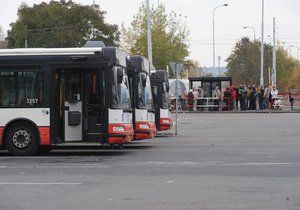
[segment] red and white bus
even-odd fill
[[[135,136],[135,140],[147,139],[155,137],[157,131],[155,121],[155,112],[154,105],[151,88],[150,75],[150,67],[148,59],[142,56],[131,56],[128,61],[128,69],[127,67],[128,72],[133,110],[133,119]]]
[[[169,76],[166,70],[157,70],[151,74],[151,82],[154,101],[156,112],[156,126],[158,130],[158,131],[162,131],[169,130],[172,128],[174,121],[173,121],[171,112],[169,110],[170,106],[169,89],[170,88],[169,81]]]
[[[94,142],[102,144],[122,144],[132,140],[133,136],[132,113],[128,78],[126,72],[126,59],[128,55],[116,47],[96,47],[94,48],[69,48],[37,49],[14,49],[0,50],[0,146],[15,155],[32,155],[39,151],[50,150],[52,145],[65,144],[75,142],[79,143]]]

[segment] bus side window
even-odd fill
[[[1,84],[0,82],[1,90],[1,98],[0,105],[6,107],[11,106],[15,106],[15,88],[14,73],[10,72],[1,72],[0,74],[1,80],[0,78]]]
[[[35,106],[39,106],[43,105],[43,98],[44,90],[43,92],[44,85],[43,76],[43,72],[25,71],[13,71],[9,72],[0,72],[0,84],[1,88],[0,93],[1,97],[0,98],[0,106],[9,107],[16,107]]]

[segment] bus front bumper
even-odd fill
[[[174,123],[172,118],[161,118],[160,121],[160,131],[170,130],[173,126]]]
[[[127,143],[133,140],[134,133],[133,126],[134,125],[130,124],[117,123],[115,124],[109,124],[109,138],[108,140],[109,144],[120,144]]]
[[[157,133],[157,131],[155,123],[151,122],[136,122],[135,125],[135,137],[134,135],[135,140],[139,140],[146,139],[154,138]]]

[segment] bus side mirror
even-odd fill
[[[119,84],[122,83],[124,75],[124,72],[122,68],[117,68],[117,81]]]

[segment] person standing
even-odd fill
[[[199,93],[197,89],[196,88],[195,86],[193,89],[194,100],[193,105],[193,110],[196,111],[197,109],[197,102],[199,97]]]
[[[187,94],[187,90],[183,91],[183,92],[181,96],[181,106],[182,110],[186,110],[186,104]]]
[[[200,109],[201,111],[204,110],[204,107],[202,107],[204,103],[204,99],[203,99],[205,95],[205,91],[203,90],[201,86],[199,86],[198,89],[198,95],[199,93],[198,97],[200,98],[199,101]]]
[[[294,107],[294,98],[290,92],[289,95],[289,103],[290,101],[291,110],[294,110],[293,105]]]
[[[225,101],[226,107],[223,107],[222,110],[223,112],[224,110],[228,111],[232,110],[231,101],[232,103],[232,91],[230,85],[229,88],[228,86],[224,92],[223,101],[224,103]]]
[[[217,105],[214,110],[217,111],[219,110],[219,105],[222,95],[221,91],[220,91],[218,86],[216,86],[214,91],[213,96],[213,97],[217,98],[214,100],[214,105]]]
[[[247,109],[247,89],[245,84],[242,84],[242,110],[246,111]]]
[[[193,91],[192,89],[191,89],[188,94],[188,101],[189,111],[193,111],[194,96]]]
[[[232,106],[234,111],[238,110],[237,109],[237,88],[236,87],[232,87]]]
[[[255,110],[256,108],[255,109],[256,96],[255,96],[256,94],[255,87],[250,87],[249,94],[249,108],[247,109],[251,110]]]
[[[262,109],[264,110],[269,109],[269,105],[267,104],[269,104],[269,100],[270,90],[268,86],[266,86],[263,93],[263,105]]]
[[[261,86],[258,86],[255,93],[255,103],[256,111],[259,111],[261,108],[261,102],[260,104],[261,100],[261,97],[262,93]]]
[[[272,103],[271,107],[273,107],[274,102],[278,97],[278,91],[274,85],[273,88],[270,93],[271,93]]]

